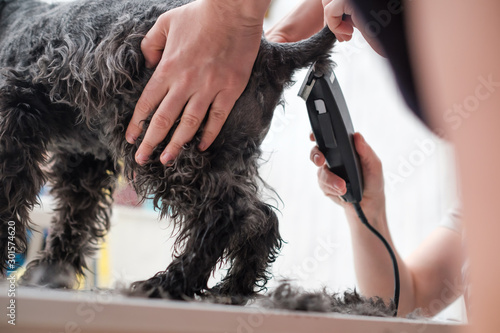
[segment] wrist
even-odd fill
[[[221,22],[225,22],[232,25],[246,27],[258,27],[262,30],[263,21],[271,0],[202,0],[211,6],[215,11],[217,16],[221,19]]]
[[[388,230],[387,219],[385,209],[385,205],[383,204],[384,209],[380,209],[374,210],[369,207],[362,207],[369,224],[383,234],[389,231]],[[350,229],[354,232],[361,230],[365,230],[366,226],[361,222],[353,206],[349,205],[345,207],[345,211]]]

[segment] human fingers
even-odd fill
[[[316,166],[321,167],[325,162],[326,161],[324,156],[321,152],[317,146],[313,147],[310,154],[310,158],[311,160]]]
[[[365,192],[377,191],[378,192],[383,191],[384,184],[383,177],[383,170],[381,161],[372,148],[365,140],[363,136],[359,133],[354,133],[354,139],[355,147],[360,159],[363,175]]]
[[[339,31],[336,35],[337,39],[341,42],[346,41],[350,41],[354,32],[354,28],[355,26],[352,20],[350,15],[343,15],[342,20],[341,26],[339,26]],[[347,31],[345,33],[341,33],[339,32],[343,30]]]
[[[327,165],[325,164],[319,168],[318,173],[318,182],[325,195],[333,195],[340,196],[345,194],[347,190],[345,181],[340,177],[329,170]]]
[[[202,137],[198,148],[202,151],[208,148],[215,140],[222,128],[237,99],[238,99],[241,93],[239,90],[225,90],[218,93],[213,102],[210,108],[207,121],[203,131]]]
[[[354,133],[354,140],[355,146],[361,161],[363,167],[366,167],[370,169],[377,169],[374,171],[381,171],[381,167],[382,165],[380,160],[370,145],[366,141],[363,136],[359,133]]]
[[[180,122],[167,146],[163,152],[160,158],[161,163],[166,164],[174,160],[178,155],[182,146],[188,142],[193,138],[200,126],[210,105],[212,99],[209,94],[198,93],[190,98],[181,117]]]
[[[141,50],[145,58],[146,66],[148,68],[152,68],[158,64],[161,60],[163,51],[165,47],[166,41],[168,35],[169,19],[169,14],[165,13],[160,15],[157,21],[144,37],[141,43]]]
[[[353,24],[351,20],[344,20],[345,15],[351,15],[352,10],[350,6],[343,0],[323,0],[324,11],[324,15],[325,21],[330,29],[337,37],[341,41],[346,40],[350,40],[354,31]]]
[[[151,120],[143,140],[140,145],[135,156],[137,163],[142,165],[146,162],[156,146],[163,140],[164,140],[170,129],[179,115],[189,97],[185,95],[184,89],[170,90],[161,103]]]
[[[126,131],[126,139],[129,144],[134,144],[138,137],[142,132],[143,129],[142,124],[164,99],[168,91],[168,87],[166,83],[166,79],[165,72],[160,68],[161,64],[155,71],[144,89],[135,107],[133,114]]]
[[[245,16],[227,17],[228,8],[233,11],[232,5],[209,1],[195,1],[170,11],[161,17],[144,42],[144,48],[146,53],[150,50],[146,57],[149,64],[159,62],[152,77],[139,101],[127,131],[127,142],[134,143],[143,130],[141,124],[160,105],[152,119],[142,143],[137,152],[136,160],[143,163],[149,157],[155,146],[164,139],[184,107],[192,108],[198,111],[186,111],[164,154],[160,159],[165,162],[176,155],[186,141],[193,137],[194,123],[200,125],[210,105],[212,105],[199,147],[204,150],[213,142],[229,112],[247,84],[260,45],[262,33],[262,22],[247,21]],[[198,94],[206,92],[205,86],[210,87],[211,93],[198,100]],[[187,106],[191,100],[194,106]],[[248,6],[252,7],[252,2],[248,2]]]

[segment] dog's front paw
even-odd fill
[[[51,288],[68,289],[73,289],[77,282],[77,274],[75,269],[71,265],[64,263],[53,263],[36,260],[29,264],[26,271],[22,276],[20,280],[20,285],[31,286],[35,286]]]
[[[182,288],[184,284],[176,279],[175,280],[176,274],[173,274],[169,271],[165,272],[160,272],[153,277],[147,280],[134,282],[126,293],[130,296],[153,298],[159,298],[181,300],[190,300],[195,296],[193,291],[188,292]]]
[[[208,291],[205,296],[209,299],[214,303],[219,303],[233,305],[244,305],[252,298],[253,294],[247,295],[243,295],[236,293],[231,290],[231,286],[227,283],[221,282],[216,285],[209,290]]]
[[[132,283],[127,293],[130,296],[138,297],[155,298],[171,298],[168,292],[165,291],[162,285],[163,279],[162,275],[157,275],[147,280],[139,281]]]

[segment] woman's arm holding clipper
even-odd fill
[[[399,315],[403,316],[417,308],[422,308],[427,315],[434,315],[456,299],[461,293],[460,267],[462,262],[460,254],[461,242],[461,237],[457,232],[441,227],[436,229],[417,249],[411,256],[404,260],[399,255],[394,247],[387,223],[385,204],[384,183],[381,162],[372,149],[360,134],[356,132],[354,136],[355,146],[358,153],[363,171],[364,185],[364,191],[363,198],[360,204],[370,224],[382,234],[392,247],[397,257],[401,283],[401,292],[399,310]],[[394,279],[392,262],[386,249],[377,237],[373,234],[362,224],[353,208],[352,204],[345,202],[339,197],[346,192],[345,181],[328,170],[323,155],[316,146],[311,153],[311,160],[319,167],[318,174],[318,179],[320,187],[327,196],[345,209],[351,233],[356,274],[362,293],[366,296],[379,296],[387,300],[394,296]],[[441,300],[442,293],[451,284],[455,284],[459,283],[455,290],[446,292],[446,298]],[[433,302],[436,298],[441,302]]]

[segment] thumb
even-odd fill
[[[373,149],[367,144],[363,136],[359,133],[354,133],[354,143],[360,159],[364,181],[365,183],[365,189],[379,189],[379,187],[383,187],[382,164],[379,158],[375,153]]]
[[[141,49],[144,56],[147,68],[153,68],[160,62],[166,43],[170,21],[169,17],[166,12],[160,16],[156,22],[143,39],[141,43]]]

